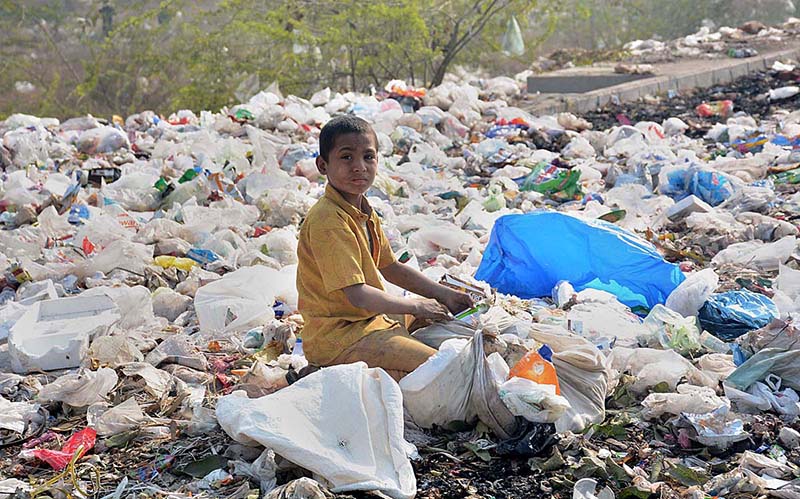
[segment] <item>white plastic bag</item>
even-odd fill
[[[153,366],[158,366],[165,363],[171,363],[183,365],[200,371],[204,371],[208,368],[207,360],[204,354],[198,350],[193,341],[194,338],[184,334],[178,334],[169,337],[162,342],[153,350],[147,354],[145,361]]]
[[[655,419],[664,414],[678,415],[685,412],[695,414],[705,414],[723,406],[730,406],[730,402],[717,396],[713,389],[685,384],[677,387],[677,393],[650,393],[642,402],[643,409],[642,416],[646,419]]]
[[[764,382],[756,382],[746,391],[751,395],[762,399],[768,401],[771,408],[774,412],[791,420],[796,419],[800,414],[800,398],[796,392],[790,388],[781,389],[782,380],[778,376],[768,375]]]
[[[38,415],[39,405],[31,402],[11,402],[0,395],[0,428],[13,431],[21,434],[25,429],[26,421],[35,421],[39,423],[43,422],[42,418]]]
[[[615,495],[611,489],[607,486],[602,489],[598,492],[597,491],[598,482],[591,478],[583,478],[575,483],[573,490],[573,499],[615,499]]]
[[[501,385],[499,389],[500,398],[512,414],[523,417],[529,421],[541,423],[553,423],[557,420],[570,408],[570,404],[565,398],[555,393],[555,385],[542,385],[525,378],[513,377]]]
[[[192,302],[191,298],[176,292],[169,288],[163,287],[159,287],[152,295],[152,307],[154,315],[165,318],[173,323],[177,317],[188,309]]]
[[[260,215],[258,208],[251,205],[246,205],[230,201],[221,201],[208,207],[196,205],[192,206],[184,206],[182,211],[184,222],[196,229],[207,232],[238,226],[250,226],[258,220]]]
[[[650,330],[652,337],[646,339],[645,344],[654,347],[659,345],[663,348],[670,348],[683,355],[698,351],[701,347],[700,340],[700,332],[696,324],[696,319],[692,317],[686,318],[658,303],[650,312],[644,321],[644,325]]]
[[[716,266],[731,264],[763,271],[777,270],[781,264],[786,262],[797,247],[797,236],[787,236],[775,242],[765,244],[760,241],[749,241],[732,244],[715,255],[711,261]]]
[[[103,436],[110,436],[137,428],[147,419],[134,397],[131,397],[120,404],[105,411],[93,422],[98,435]]]
[[[102,366],[115,368],[131,362],[139,362],[143,361],[144,357],[132,340],[124,336],[100,336],[92,342],[86,355],[82,362],[82,367],[91,367],[95,362]]]
[[[771,405],[770,401],[758,395],[753,395],[745,391],[741,391],[726,383],[723,383],[724,394],[730,401],[738,412],[752,414],[759,414],[770,409]]]
[[[81,297],[102,296],[108,296],[118,308],[120,316],[118,326],[124,330],[131,330],[152,325],[156,320],[153,311],[153,306],[150,292],[145,286],[120,286],[116,287],[106,286],[99,286],[90,289],[80,294]]]
[[[455,422],[475,423],[479,419],[503,439],[509,439],[516,429],[516,420],[500,399],[498,392],[498,385],[484,352],[482,331],[478,330],[470,340],[454,339],[445,341],[437,353],[400,381],[405,406],[413,421],[421,427],[446,426]]]
[[[127,137],[124,132],[112,127],[105,126],[105,127],[92,128],[82,132],[78,138],[76,146],[79,151],[87,154],[106,153],[110,153],[122,148],[130,148],[130,144]]]
[[[444,253],[457,257],[462,253],[466,253],[473,247],[478,245],[478,240],[470,233],[465,231],[451,223],[441,222],[433,226],[423,228],[413,233],[408,240],[408,244],[416,256],[422,260],[426,260]]]
[[[85,407],[105,400],[106,395],[112,390],[117,383],[118,379],[116,372],[112,369],[106,368],[101,368],[96,371],[91,371],[82,369],[77,373],[64,375],[52,382],[42,387],[39,393],[39,400],[44,402],[59,401],[74,407]]]
[[[515,16],[510,16],[506,29],[501,41],[502,51],[508,55],[513,55],[520,56],[524,54],[525,50],[525,46],[520,27]]]
[[[274,258],[283,265],[288,265],[297,264],[297,248],[298,244],[297,233],[293,226],[287,226],[287,227],[273,230],[261,237],[257,239],[261,251]]]
[[[114,241],[94,256],[75,265],[72,273],[81,278],[89,277],[97,272],[108,273],[115,269],[126,270],[143,276],[145,267],[153,261],[153,247],[120,239]]]
[[[696,316],[698,312],[708,298],[716,289],[719,283],[719,278],[715,271],[711,268],[707,268],[691,275],[684,281],[670,294],[665,303],[666,307],[680,314],[685,317],[691,317]]]
[[[637,394],[641,394],[659,383],[666,382],[671,390],[675,390],[679,381],[685,377],[690,384],[712,388],[716,388],[717,382],[704,374],[683,357],[672,350],[660,350],[648,348],[633,348],[615,347],[608,358],[612,368],[622,373],[627,372],[637,378],[630,389]]]
[[[438,322],[417,330],[411,334],[414,338],[431,347],[438,350],[445,341],[455,338],[472,339],[476,329],[466,322],[457,320],[446,322]]]
[[[277,473],[277,466],[275,460],[275,452],[271,449],[265,449],[254,462],[250,463],[242,461],[233,461],[229,463],[233,468],[233,474],[237,476],[245,476],[255,481],[259,482],[261,494],[266,494],[273,490],[277,484],[276,471]]]
[[[697,366],[705,375],[712,379],[719,381],[726,379],[729,374],[733,372],[736,368],[732,355],[720,353],[710,353],[704,355],[697,360]]]
[[[307,477],[303,477],[276,488],[269,493],[263,496],[263,499],[327,499],[332,495],[325,488],[315,480]]]
[[[266,325],[274,317],[273,306],[277,298],[282,298],[283,303],[291,303],[296,306],[296,289],[293,275],[257,265],[240,269],[226,275],[221,279],[199,288],[195,296],[194,305],[202,332],[243,332],[258,326]]]
[[[776,288],[786,294],[790,299],[795,300],[800,296],[800,272],[782,264],[779,267],[779,273],[776,282]]]
[[[172,381],[172,375],[145,362],[132,362],[123,367],[122,372],[127,378],[140,377],[144,382],[144,388],[146,392],[160,400],[167,391],[168,391]]]

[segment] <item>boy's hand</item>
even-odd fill
[[[473,301],[469,295],[465,293],[450,289],[448,289],[446,294],[439,299],[440,302],[448,308],[451,313],[456,314],[473,307],[474,305]]]
[[[419,319],[428,319],[442,322],[452,320],[452,316],[446,307],[434,299],[423,298],[414,300],[415,304],[415,310],[412,315]]]

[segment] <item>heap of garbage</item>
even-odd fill
[[[576,115],[534,116],[514,105],[521,84],[503,76],[473,84],[452,81],[426,91],[395,81],[373,95],[320,91],[307,100],[269,88],[239,105],[214,112],[179,111],[165,118],[149,111],[108,120],[87,116],[62,121],[17,114],[1,122],[0,341],[0,498],[64,491],[82,497],[328,497],[376,491],[390,497],[648,497],[765,495],[799,497],[800,332],[792,320],[800,311],[800,276],[797,221],[800,211],[800,113],[793,98],[777,99],[771,115],[755,117],[714,101],[695,116],[708,130],[701,138],[686,134],[694,126],[677,117],[597,128]],[[462,319],[475,330],[467,337],[441,338],[439,352],[398,384],[382,371],[359,363],[311,371],[302,351],[303,318],[297,314],[296,255],[298,225],[325,188],[315,164],[320,126],[339,113],[352,113],[373,123],[381,155],[378,177],[369,195],[400,262],[420,268],[428,277],[471,291],[480,304]]]
[[[545,56],[541,56],[531,65],[530,74],[575,67],[577,61],[591,60],[595,66],[609,66],[619,73],[649,74],[654,69],[651,64],[699,59],[745,59],[783,48],[791,48],[800,31],[800,19],[790,16],[784,23],[776,25],[768,25],[758,21],[749,21],[737,26],[717,26],[706,20],[697,32],[671,40],[656,38],[632,40],[624,45],[621,50],[611,48],[592,50],[577,48],[560,48]]]

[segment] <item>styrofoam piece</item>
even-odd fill
[[[699,212],[707,213],[714,210],[714,208],[696,196],[691,195],[676,203],[668,209],[667,214],[668,218],[672,221],[681,220],[692,213]]]
[[[120,318],[119,310],[110,297],[102,296],[81,296],[36,302],[27,310],[10,331],[8,344],[12,367],[16,373],[25,373],[37,370],[50,370],[79,367],[93,337],[104,332]]]

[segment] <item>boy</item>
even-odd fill
[[[305,320],[303,335],[305,353],[311,363],[322,366],[364,361],[371,367],[382,367],[397,381],[427,360],[436,350],[413,338],[401,324],[388,318],[385,314],[410,314],[421,320],[445,321],[451,319],[450,313],[457,313],[474,305],[469,296],[436,283],[417,271],[396,261],[377,215],[363,196],[372,186],[378,167],[377,137],[367,121],[347,114],[330,120],[321,131],[319,141],[320,153],[316,160],[317,169],[329,180],[324,195],[308,213],[299,234],[297,287],[299,294],[299,309]],[[389,282],[424,297],[415,299],[392,296],[384,291],[378,272]]]

